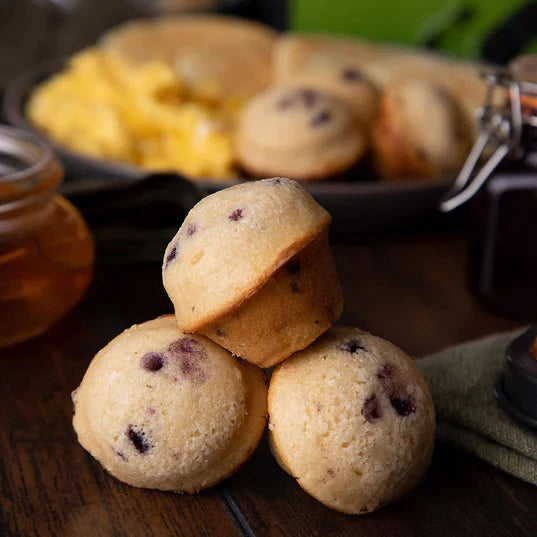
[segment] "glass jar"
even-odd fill
[[[468,272],[470,287],[476,296],[483,305],[497,313],[521,322],[537,321],[537,252],[533,246],[535,230],[537,229],[537,168],[529,157],[517,163],[507,163],[496,170],[478,194],[471,200],[469,210],[470,231]]]
[[[469,201],[470,240],[469,261],[469,279],[471,288],[476,296],[483,304],[499,313],[520,321],[537,320],[537,251],[532,247],[537,226],[537,55],[525,55],[511,61],[508,68],[483,73],[486,89],[484,105],[479,109],[479,134],[471,151],[454,184],[440,204],[442,211],[450,211]]]
[[[63,178],[63,168],[48,146],[19,130],[10,127],[0,126],[0,348],[25,340],[43,332],[66,313],[81,299],[92,278],[94,261],[94,247],[92,237],[81,215],[73,205],[54,191]]]

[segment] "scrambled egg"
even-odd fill
[[[27,115],[34,124],[64,146],[90,156],[133,164],[155,171],[173,170],[192,177],[230,178],[236,176],[232,139],[241,103],[235,100],[217,102],[194,100],[172,69],[165,62],[153,62],[141,65],[133,65],[117,55],[95,49],[88,49],[73,57],[66,70],[46,81],[34,90],[27,106]]]

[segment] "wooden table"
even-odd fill
[[[192,496],[131,488],[108,475],[78,444],[71,426],[72,409],[70,393],[78,384],[93,354],[124,328],[171,310],[161,285],[159,266],[140,265],[123,267],[99,266],[90,292],[74,311],[42,337],[0,352],[0,536],[74,536],[78,537],[137,536],[332,536],[369,535],[393,537],[429,536],[498,536],[535,535],[537,526],[537,489],[443,443],[438,443],[430,470],[416,491],[398,503],[368,516],[348,516],[329,510],[302,491],[292,478],[279,469],[263,440],[254,457],[235,475],[218,486]],[[384,236],[369,240],[336,239],[334,249],[346,297],[346,307],[341,323],[357,325],[389,339],[417,357],[445,346],[515,326],[512,322],[484,312],[469,295],[465,281],[465,239],[460,235],[426,235]]]
[[[73,312],[42,337],[0,352],[0,533],[1,537],[52,536],[82,537],[135,536],[324,536],[369,535],[390,537],[435,536],[498,536],[535,535],[537,531],[537,489],[490,467],[472,457],[439,442],[429,473],[416,491],[402,501],[371,515],[351,517],[329,510],[303,492],[274,462],[264,440],[250,462],[223,484],[191,497],[132,488],[110,477],[78,444],[71,426],[72,409],[69,393],[77,386],[93,354],[124,328],[171,310],[161,285],[159,266],[138,265],[120,267],[100,266],[88,295]],[[482,311],[470,296],[465,285],[465,240],[461,236],[439,235],[384,236],[369,240],[338,239],[334,247],[346,297],[346,308],[341,323],[354,324],[389,339],[416,357],[457,342],[515,326],[510,322]],[[98,0],[57,1],[5,0],[0,3],[0,88],[28,67],[51,56],[64,56],[94,41],[104,29],[131,15],[142,2]],[[270,2],[252,2],[261,7]],[[61,10],[62,5],[75,7]]]

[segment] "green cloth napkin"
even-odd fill
[[[514,422],[495,400],[493,386],[498,374],[503,368],[505,357],[505,351],[509,343],[522,332],[518,330],[513,332],[498,334],[450,348],[418,360],[419,365],[427,380],[434,400],[437,417],[437,436],[477,456],[496,467],[528,482],[537,485],[537,433]]]

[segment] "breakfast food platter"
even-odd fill
[[[485,87],[478,76],[479,66],[427,52],[371,43],[356,38],[321,35],[278,34],[261,24],[220,16],[187,16],[135,20],[108,31],[95,45],[66,60],[36,66],[7,87],[4,104],[6,118],[13,124],[46,139],[60,154],[70,180],[85,180],[134,181],[155,173],[172,172],[192,180],[208,194],[247,179],[282,176],[300,180],[314,197],[339,217],[341,224],[357,231],[412,226],[437,216],[436,208],[468,154],[477,133],[475,112],[483,102]]]
[[[395,182],[363,180],[359,179],[349,180],[312,181],[305,184],[305,188],[332,213],[338,215],[338,220],[334,225],[335,229],[346,226],[355,231],[366,231],[416,226],[437,216],[437,204],[452,182],[451,176],[435,180],[425,179],[402,180]],[[85,183],[92,186],[98,183],[103,189],[111,182],[133,182],[147,176],[147,171],[137,166],[95,158],[71,150],[47,137],[34,126],[26,116],[24,112],[28,97],[34,87],[60,70],[64,62],[60,61],[52,61],[35,67],[14,81],[7,89],[4,101],[4,113],[10,123],[39,137],[44,136],[60,157],[66,169],[68,181],[64,187],[67,192],[72,189],[79,191]],[[229,186],[229,180],[201,179],[195,182],[203,190],[210,193]]]

